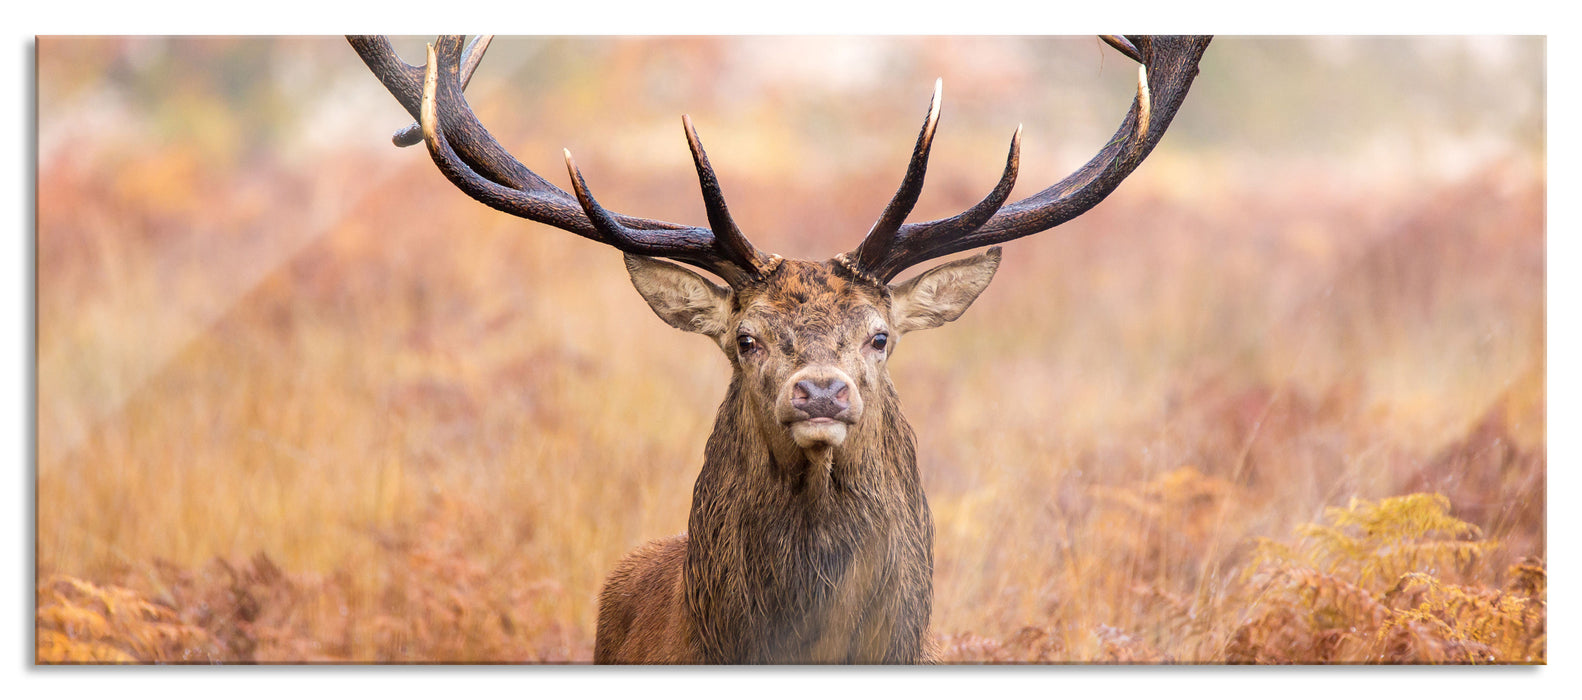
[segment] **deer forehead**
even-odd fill
[[[739,297],[744,322],[752,321],[783,333],[800,336],[833,334],[837,332],[863,330],[882,319],[889,304],[888,294],[835,272],[828,264],[803,261],[788,261],[759,287],[742,293]]]

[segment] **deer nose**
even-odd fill
[[[844,381],[834,378],[819,380],[803,380],[796,383],[793,388],[791,403],[794,408],[807,414],[810,419],[821,418],[836,419],[849,408],[849,388]]]

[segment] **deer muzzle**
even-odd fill
[[[797,372],[788,382],[778,407],[779,420],[789,427],[796,443],[803,449],[839,446],[845,439],[848,427],[856,422],[861,415],[862,405],[860,394],[847,375],[838,369],[827,367],[813,367]]]

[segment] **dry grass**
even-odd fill
[[[1244,620],[1225,649],[1225,660],[1237,663],[1545,663],[1547,575],[1542,561],[1530,559],[1509,567],[1505,592],[1466,582],[1496,580],[1481,569],[1500,544],[1483,538],[1477,527],[1448,515],[1449,501],[1445,497],[1414,494],[1371,503],[1355,501],[1346,508],[1329,509],[1326,523],[1300,527],[1301,542],[1295,548],[1264,541],[1248,592],[1238,604]]]
[[[691,486],[728,368],[707,342],[677,333],[650,316],[610,250],[490,212],[449,189],[418,152],[388,152],[382,133],[400,119],[360,70],[292,72],[291,55],[319,67],[350,58],[344,45],[282,42],[269,49],[188,41],[173,59],[110,41],[41,41],[38,302],[37,659],[42,662],[588,661],[599,583],[626,550],[684,527]],[[960,322],[904,340],[891,370],[919,439],[920,464],[937,523],[934,626],[950,662],[1543,662],[1545,658],[1545,255],[1543,162],[1519,144],[1453,177],[1357,171],[1353,163],[1246,158],[1194,142],[1191,111],[1155,156],[1105,204],[1057,232],[1009,245],[1000,277]],[[699,122],[741,221],[765,249],[824,256],[850,245],[891,193],[924,93],[876,115],[831,98],[801,104],[768,87],[756,101]],[[476,101],[487,123],[533,123],[506,137],[512,148],[553,180],[550,156],[569,138],[602,202],[668,220],[702,221],[678,126],[632,135],[614,125],[651,123],[596,107],[642,80],[626,76],[595,89],[573,76],[520,103],[509,85]],[[935,217],[971,203],[993,179],[1011,123],[969,111],[973,103],[1040,115],[1045,108],[994,101],[1050,77],[1028,69],[945,80],[966,89],[942,129],[937,165],[918,216]],[[271,92],[234,103],[194,65],[245,62],[258,52],[331,96],[285,107]],[[653,61],[715,66],[719,45],[680,39],[617,43],[597,58],[639,77]],[[96,70],[158,97],[123,120],[91,120]],[[713,107],[708,81],[651,96],[662,112]],[[355,117],[338,134],[376,133],[355,144],[326,143],[301,125],[334,122],[336,104]],[[1027,130],[1086,146],[1108,133],[1102,126]],[[1027,152],[1025,182],[1052,182],[1063,164]],[[984,39],[952,55],[1007,49]],[[1203,110],[1224,90],[1205,83]]]

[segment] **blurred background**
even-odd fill
[[[710,342],[663,325],[630,287],[616,250],[487,209],[450,187],[421,148],[395,149],[388,136],[411,121],[341,38],[38,38],[37,563],[40,659],[283,661],[588,661],[599,585],[625,551],[684,529],[692,485],[730,368]],[[1236,661],[1247,648],[1268,543],[1302,544],[1301,527],[1357,500],[1433,493],[1488,546],[1428,572],[1470,590],[1509,591],[1508,573],[1545,555],[1545,40],[1531,37],[1225,37],[1215,38],[1184,108],[1151,158],[1099,207],[1060,228],[1009,244],[998,279],[958,323],[908,338],[890,368],[912,426],[937,527],[934,624],[950,661]],[[706,221],[679,116],[692,115],[740,225],[761,249],[819,260],[855,246],[898,185],[936,77],[944,78],[943,114],[916,220],[952,215],[975,203],[997,180],[1011,132],[1024,125],[1019,200],[1076,169],[1113,133],[1135,92],[1136,66],[1094,37],[794,37],[498,38],[466,94],[485,125],[529,168],[566,187],[560,148],[570,148],[601,202],[619,212],[695,225]],[[150,606],[137,623],[116,617],[114,600]],[[396,42],[408,61],[421,62],[423,39]]]

